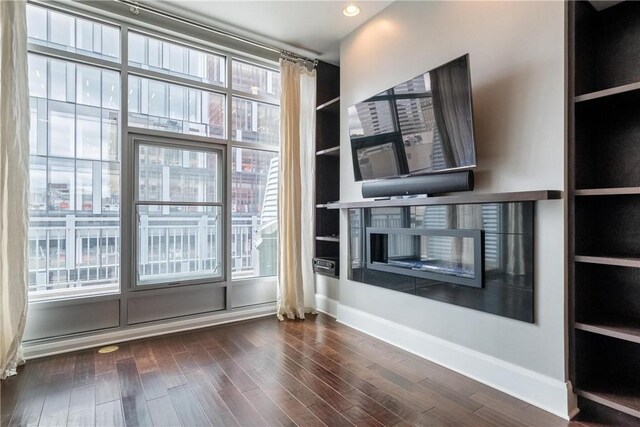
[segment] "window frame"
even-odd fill
[[[131,259],[131,268],[134,274],[132,278],[130,291],[135,292],[154,289],[164,289],[174,287],[226,282],[227,278],[226,261],[227,255],[225,251],[229,237],[225,234],[226,210],[226,146],[218,144],[213,144],[187,140],[179,140],[164,138],[157,136],[151,137],[143,132],[129,135],[129,142],[132,146],[134,153],[131,166],[134,173],[134,178],[131,182],[132,186],[131,191],[134,197],[131,203],[132,232],[130,242],[133,252]],[[222,265],[222,272],[219,277],[186,279],[178,279],[167,282],[150,282],[144,283],[140,279],[140,273],[138,269],[138,240],[137,213],[138,207],[151,205],[215,207],[221,210],[221,245],[220,250]],[[140,145],[168,148],[197,150],[203,152],[210,152],[219,154],[219,167],[220,191],[221,195],[220,201],[212,202],[183,202],[161,201],[141,201],[138,193],[139,187],[139,176],[138,172],[139,158],[139,149]]]
[[[41,57],[71,61],[77,64],[84,64],[118,72],[120,76],[119,136],[120,164],[120,274],[117,291],[94,292],[62,295],[39,299],[36,304],[66,305],[74,300],[89,301],[120,298],[120,327],[127,327],[127,301],[129,294],[147,291],[152,295],[162,289],[168,290],[185,286],[201,286],[205,284],[215,287],[227,287],[226,298],[226,312],[239,307],[231,302],[231,287],[252,284],[276,285],[276,275],[233,279],[231,238],[232,228],[232,148],[241,148],[278,153],[280,147],[267,144],[237,141],[232,139],[232,102],[234,97],[279,107],[279,102],[272,97],[254,94],[233,88],[232,66],[234,60],[280,73],[277,62],[190,37],[188,33],[188,26],[183,25],[185,32],[181,37],[174,29],[162,29],[144,21],[135,22],[125,17],[102,12],[97,9],[80,5],[55,4],[42,0],[29,0],[28,3],[38,7],[66,14],[74,18],[119,28],[119,60],[110,60],[55,48],[34,42],[28,41],[27,51]],[[222,255],[223,273],[220,278],[181,281],[177,283],[137,286],[136,241],[136,198],[137,169],[134,163],[136,159],[136,144],[132,143],[134,139],[152,142],[163,140],[179,141],[189,148],[211,147],[221,150],[222,182]],[[128,90],[128,80],[130,75],[225,95],[225,138],[186,134],[129,126]],[[224,86],[129,65],[129,31],[224,58],[225,62],[225,82]]]

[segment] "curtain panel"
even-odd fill
[[[0,375],[2,379],[15,374],[17,366],[23,362],[21,342],[25,324],[27,305],[27,258],[29,151],[29,114],[27,54],[26,5],[24,0],[0,1],[0,321],[0,354],[1,370]]]
[[[278,236],[279,240],[277,317],[282,321],[284,317],[304,319],[304,314],[313,311],[315,294],[312,261],[314,254],[315,195],[315,135],[316,91],[316,70],[308,71],[305,66],[282,58],[280,62],[281,78],[281,142],[279,162],[279,180],[278,207],[279,219]]]

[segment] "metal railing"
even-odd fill
[[[59,292],[70,293],[97,290],[103,291],[118,290],[120,274],[120,229],[118,216],[84,216],[68,215],[63,217],[32,217],[29,229],[29,259],[28,268],[29,290],[32,295],[44,295]],[[139,244],[137,249],[139,262],[138,271],[141,280],[161,280],[166,277],[183,275],[187,278],[195,274],[207,274],[214,277],[221,274],[223,252],[222,225],[215,216],[167,216],[140,215],[138,227]],[[259,274],[259,251],[255,246],[260,220],[257,215],[243,217],[234,216],[232,220],[232,272],[234,277],[249,277]]]

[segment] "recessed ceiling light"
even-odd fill
[[[343,14],[348,17],[352,17],[358,15],[360,12],[360,8],[353,4],[348,6],[343,9]]]

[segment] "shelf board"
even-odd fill
[[[318,111],[325,112],[337,113],[339,112],[340,102],[339,104],[340,97],[337,97],[321,105],[317,106],[316,110]]]
[[[318,156],[322,155],[335,157],[339,157],[340,155],[340,145],[317,151],[316,154]]]
[[[633,83],[597,91],[577,96],[574,97],[574,102],[578,103],[606,97],[612,96],[629,92],[640,90],[640,82],[633,82]]]
[[[339,242],[339,236],[316,236],[316,240],[320,241],[335,242]]]
[[[640,268],[640,257],[628,256],[595,256],[577,255],[573,258],[575,262],[598,264],[617,266],[637,268]]]
[[[550,190],[540,190],[538,191],[530,191],[499,193],[478,193],[468,192],[464,194],[460,194],[447,196],[425,197],[419,197],[398,199],[378,200],[367,200],[351,202],[337,202],[328,204],[327,209],[364,208],[411,206],[438,205],[463,204],[500,203],[551,200],[562,199],[562,191]]]
[[[605,387],[596,387],[578,388],[575,393],[582,397],[593,401],[636,417],[640,417],[640,397],[636,391],[609,384]]]
[[[584,322],[575,322],[575,328],[585,331],[615,338],[629,341],[640,344],[640,319],[638,319],[627,317],[613,317]]]
[[[598,196],[621,195],[640,195],[640,187],[622,187],[618,188],[605,188],[583,189],[576,189],[574,193],[577,196]]]

